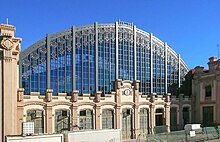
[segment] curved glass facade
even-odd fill
[[[57,93],[69,93],[73,90],[79,90],[80,94],[84,93],[88,94],[92,94],[96,91],[100,91],[104,93],[108,93],[114,89],[114,83],[116,79],[129,80],[133,81],[136,80],[141,80],[140,91],[144,94],[156,93],[162,95],[173,90],[172,89],[180,86],[185,76],[188,71],[189,70],[178,54],[171,49],[168,45],[157,38],[153,35],[139,29],[135,25],[120,21],[113,24],[96,24],[79,27],[73,27],[65,31],[51,35],[48,35],[43,39],[37,42],[22,52],[20,56],[19,66],[20,70],[20,87],[25,88],[25,93],[28,94],[31,92],[41,92],[41,94],[45,94],[46,89],[53,89],[53,95],[57,95]]]

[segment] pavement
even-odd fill
[[[144,139],[140,139],[140,141],[135,139],[131,139],[127,140],[123,140],[123,142],[148,142]],[[209,140],[204,142],[220,142],[220,139],[215,139],[213,140]]]
[[[220,142],[220,139],[216,139],[214,140],[210,140],[207,142]]]

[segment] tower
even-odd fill
[[[1,141],[4,141],[4,136],[9,135],[15,135],[17,130],[17,99],[18,79],[18,64],[20,48],[21,38],[18,38],[14,37],[16,29],[13,25],[3,24],[1,24],[0,27],[0,133]]]

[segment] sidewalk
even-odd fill
[[[207,142],[220,142],[220,139],[216,139],[214,140],[210,140]]]
[[[139,140],[141,141],[136,141],[136,139],[132,139],[128,140],[123,140],[123,142],[148,142],[146,140],[142,139]],[[209,140],[205,142],[220,142],[220,139],[215,139],[213,140]]]

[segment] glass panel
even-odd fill
[[[55,129],[56,133],[62,133],[64,131],[70,131],[70,111],[68,110],[56,110],[55,113]]]
[[[149,110],[147,108],[144,108],[140,109],[139,117],[140,121],[139,119],[140,127],[140,131],[141,137],[145,138],[149,131]]]
[[[80,130],[94,129],[93,128],[93,114],[92,110],[83,110],[81,111],[80,112],[79,122],[79,126]]]
[[[34,133],[44,133],[44,122],[43,111],[39,110],[30,110],[28,111],[27,112],[27,116],[26,121],[29,122],[34,122]]]
[[[110,110],[106,109],[102,111],[102,129],[113,129],[114,127],[114,115],[113,110]]]
[[[132,124],[133,126],[132,122],[133,124],[132,119],[132,110],[130,109],[123,109],[122,112],[122,137],[125,139],[130,139],[132,135],[132,127],[133,129]]]

